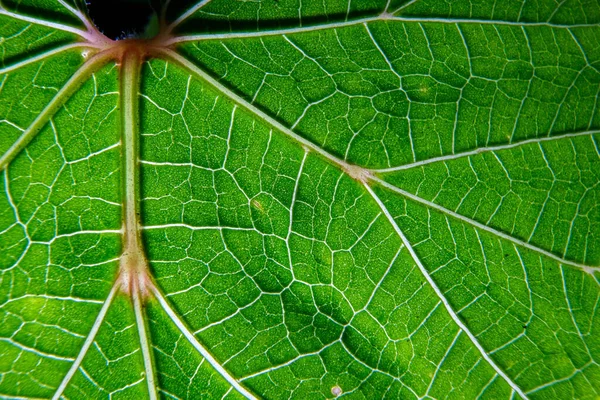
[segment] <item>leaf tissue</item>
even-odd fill
[[[597,0],[255,0],[153,0],[147,30],[107,37],[94,24],[81,0],[1,0],[0,9],[0,399],[242,399],[442,399],[598,399],[600,391],[600,5]]]

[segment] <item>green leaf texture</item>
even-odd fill
[[[595,0],[450,0],[213,0],[168,2],[162,15],[168,22],[165,38],[142,58],[109,56],[120,43],[100,40],[81,3],[68,0],[4,0],[0,11],[0,398],[129,399],[320,399],[340,397],[351,399],[599,399],[600,393],[600,3]]]

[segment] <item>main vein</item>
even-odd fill
[[[142,61],[141,55],[134,51],[124,53],[121,69],[121,124],[123,149],[122,156],[124,204],[123,218],[124,222],[123,231],[123,251],[120,261],[120,279],[122,279],[122,290],[131,295],[133,302],[140,343],[143,359],[149,396],[151,400],[157,399],[154,371],[146,329],[147,329],[142,308],[142,298],[147,297],[147,291],[150,280],[148,273],[148,265],[142,243],[140,224],[139,189],[140,181],[139,163],[138,104],[140,66]]]

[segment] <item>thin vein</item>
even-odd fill
[[[58,109],[83,82],[86,79],[94,72],[102,67],[113,55],[109,52],[105,53],[100,53],[94,56],[81,66],[59,91],[54,97],[38,115],[36,118],[17,140],[0,158],[0,170],[3,170],[19,153],[39,132],[50,118]]]
[[[569,138],[573,138],[583,136],[591,136],[600,133],[600,130],[590,130],[581,132],[565,134],[525,140],[509,144],[477,148],[471,151],[437,157],[390,168],[378,169],[372,169],[371,171],[375,173],[386,173],[405,170],[437,162],[443,162],[452,160],[490,152],[494,152],[523,146],[528,144],[549,142]]]
[[[58,400],[64,391],[81,364],[83,360],[94,340],[101,326],[116,293],[121,284],[118,279],[114,284],[97,317],[77,357],[56,391],[52,398],[54,400]]]
[[[148,286],[168,316],[193,346],[211,365],[214,369],[238,391],[242,395],[246,398],[255,400],[256,398],[222,367],[210,353],[204,348],[171,308],[165,299],[155,286],[152,284]]]
[[[527,399],[526,395],[498,365],[492,360],[478,340],[470,331],[458,316],[424,266],[414,250],[412,246],[391,215],[381,200],[368,184],[364,184],[365,188],[376,202],[386,216],[388,220],[401,239],[405,247],[406,247],[423,275],[444,305],[450,316],[459,327],[469,338],[474,345],[479,351],[482,356],[489,364],[523,399]]]
[[[441,359],[436,367],[435,371],[427,389],[425,396],[429,396],[429,394],[437,378],[438,374],[442,367],[442,366],[448,357],[448,356],[454,347],[462,331],[459,329],[456,334],[453,340],[447,349],[445,353]]]
[[[346,21],[342,21],[323,24],[290,28],[247,32],[237,32],[210,34],[184,35],[172,38],[165,43],[168,45],[185,42],[207,40],[216,40],[245,38],[286,35],[297,33],[311,32],[330,29],[340,28],[379,21],[392,21],[410,23],[430,23],[453,24],[501,25],[523,27],[547,27],[561,29],[565,29],[587,27],[598,27],[598,24],[576,24],[570,25],[556,24],[545,22],[519,22],[495,20],[461,19],[425,18],[415,18],[399,17],[385,13],[377,16],[362,18]]]
[[[492,234],[512,242],[518,245],[541,254],[562,264],[574,266],[580,268],[586,272],[593,275],[595,271],[600,271],[600,268],[589,266],[565,259],[524,241],[511,236],[505,233],[490,227],[470,218],[464,216],[446,208],[401,189],[377,177],[372,177],[373,180],[383,186],[403,196],[453,217]]]

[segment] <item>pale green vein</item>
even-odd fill
[[[143,360],[145,371],[145,376],[150,400],[156,400],[157,398],[154,370],[152,359],[150,352],[150,345],[148,341],[147,328],[144,317],[140,295],[140,288],[133,289],[133,300],[136,323],[142,351]],[[138,282],[135,281],[132,283],[137,286]]]
[[[196,338],[189,330],[170,306],[166,300],[154,285],[149,285],[149,288],[169,317],[181,332],[198,352],[208,361],[213,368],[243,396],[246,398],[255,400],[256,398],[222,367],[214,357],[210,353]]]
[[[529,249],[554,260],[560,263],[577,267],[592,275],[596,272],[600,270],[600,268],[586,265],[571,261],[519,239],[518,239],[470,218],[464,216],[446,208],[401,189],[377,177],[372,177],[373,181],[392,191],[426,206],[432,208],[466,223],[477,228],[484,230],[494,235],[507,240],[518,245]]]
[[[444,162],[456,159],[473,156],[484,153],[495,152],[503,150],[510,149],[534,143],[539,143],[550,142],[568,138],[574,138],[582,136],[591,136],[600,133],[600,130],[591,130],[579,132],[529,139],[508,144],[502,145],[483,147],[468,151],[431,158],[415,162],[394,167],[379,169],[371,169],[370,171],[374,173],[386,173],[404,170],[439,162]]]
[[[80,29],[65,25],[46,20],[39,19],[22,15],[8,10],[0,3],[0,15],[3,15],[19,20],[33,24],[47,27],[48,28],[69,32],[91,41],[91,35],[87,32]]]
[[[95,72],[108,62],[113,55],[110,53],[99,53],[91,58],[81,66],[39,114],[31,124],[15,142],[0,158],[0,170],[3,170],[38,133],[54,114],[83,83],[87,79]]]
[[[167,33],[170,33],[173,29],[186,20],[193,14],[209,3],[212,0],[201,0],[195,5],[190,8],[167,27]]]
[[[92,22],[87,18],[85,14],[78,9],[73,7],[63,0],[58,0],[59,3],[66,9],[81,21],[88,29],[89,30],[95,30],[95,28]]]
[[[114,284],[99,313],[77,357],[56,391],[52,398],[54,400],[58,400],[66,388],[72,378],[79,368],[90,347],[93,343],[96,336],[103,322],[114,297],[121,284],[119,280],[114,283]]]
[[[149,398],[155,400],[157,397],[153,364],[148,340],[147,329],[142,310],[142,301],[141,296],[147,294],[147,262],[141,239],[140,228],[139,198],[140,200],[139,139],[138,125],[139,115],[138,105],[139,101],[140,67],[142,59],[137,52],[133,51],[125,55],[121,68],[121,108],[122,140],[124,144],[122,183],[125,194],[123,213],[123,251],[120,262],[120,275],[123,280],[123,289],[133,297],[134,310],[143,359]]]
[[[423,264],[410,243],[389,212],[381,200],[368,184],[363,184],[365,188],[376,202],[386,216],[389,222],[400,237],[404,245],[408,250],[411,256],[423,275],[444,305],[451,318],[458,326],[469,338],[475,347],[477,348],[481,355],[488,363],[523,399],[527,399],[526,395],[519,387],[495,362],[486,351],[475,336],[467,327],[458,316]]]
[[[165,41],[167,46],[179,43],[206,40],[213,40],[236,39],[271,36],[285,35],[335,29],[380,21],[384,21],[410,23],[434,23],[456,25],[462,24],[471,25],[500,25],[522,27],[546,27],[560,29],[566,29],[588,27],[598,27],[598,24],[577,24],[569,25],[544,22],[517,22],[497,20],[461,19],[455,19],[399,17],[384,13],[381,15],[345,21],[298,27],[269,30],[246,32],[248,31],[238,32],[187,35],[177,36]]]
[[[0,75],[4,74],[20,69],[20,68],[33,63],[50,58],[56,55],[75,48],[79,48],[96,47],[86,43],[73,43],[61,46],[40,54],[33,57],[28,58],[24,60],[0,69]]]

